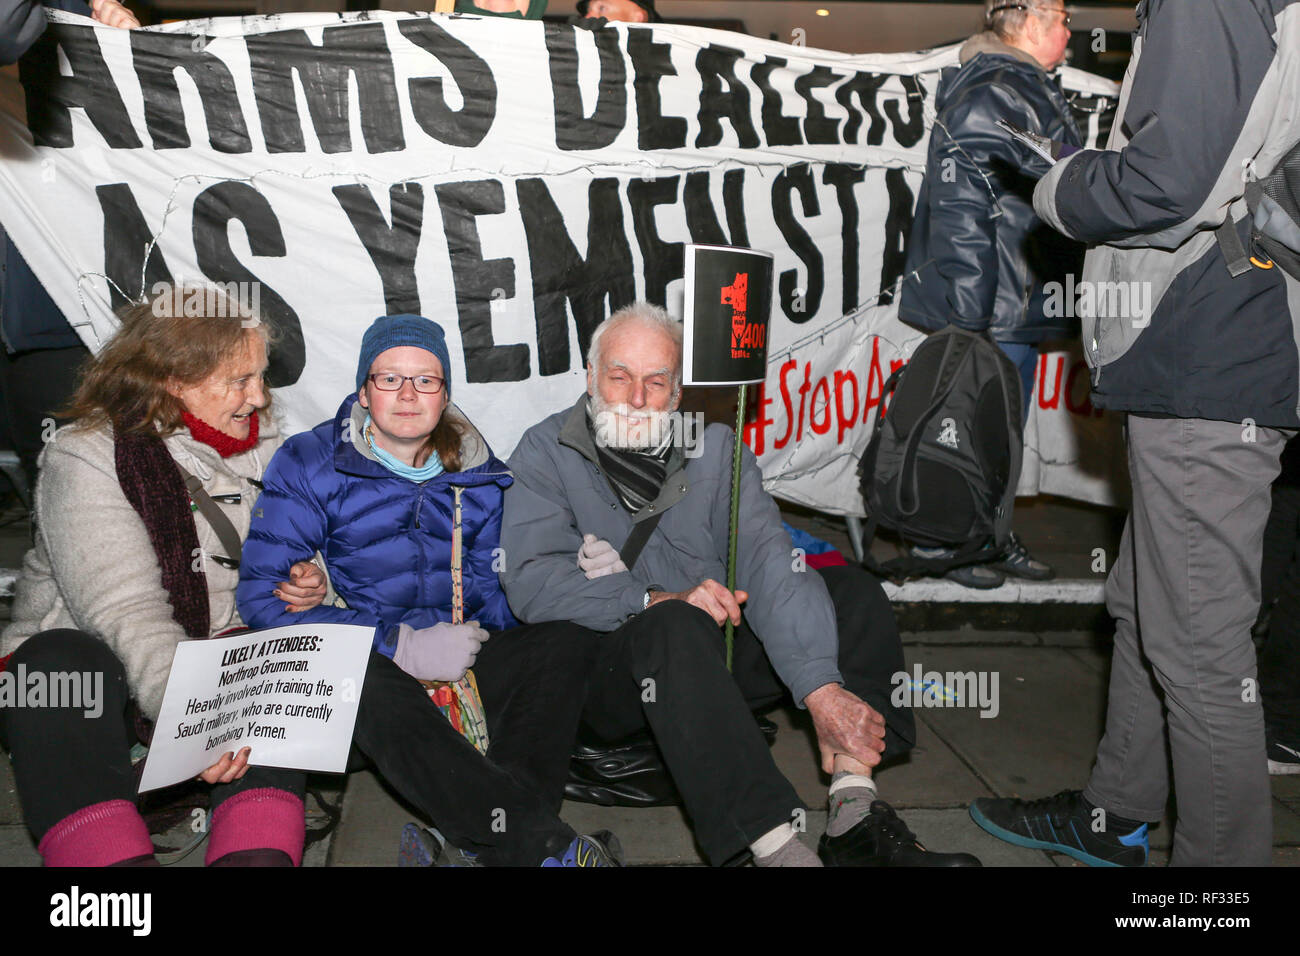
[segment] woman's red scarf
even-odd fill
[[[246,439],[236,439],[222,432],[187,412],[182,412],[182,418],[194,439],[215,449],[224,459],[244,452],[254,447],[259,439],[259,416],[255,413],[249,417],[249,433]]]

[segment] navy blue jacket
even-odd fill
[[[1059,293],[1049,307],[1044,286],[1078,270],[1084,249],[1041,223],[1032,206],[1033,188],[1048,164],[995,125],[1000,118],[1031,131],[1077,146],[1083,144],[1062,90],[1040,67],[1021,58],[992,34],[980,34],[963,46],[963,66],[944,71],[936,96],[937,119],[930,137],[925,178],[918,199],[899,301],[899,319],[930,332],[951,323],[975,332],[987,329],[996,341],[1027,343],[1068,336],[1077,325],[1059,305]]]
[[[462,488],[463,577],[465,616],[493,633],[517,625],[498,580],[503,489],[513,481],[504,463],[494,456],[474,426],[451,404],[443,414],[460,418],[466,430],[462,442],[463,470],[418,483],[396,475],[342,436],[348,432],[360,435],[365,413],[352,394],[344,401],[335,419],[287,440],[268,465],[243,552],[237,598],[241,619],[253,628],[320,622],[375,626],[375,649],[389,658],[395,651],[396,625],[404,622],[417,629],[452,619],[451,538],[454,486]],[[271,593],[296,561],[310,559],[317,551],[323,555],[332,586],[348,607],[323,606],[291,615]]]

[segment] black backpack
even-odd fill
[[[950,325],[924,338],[907,364],[893,373],[884,385],[877,420],[858,472],[869,520],[864,538],[864,566],[879,575],[897,578],[916,573],[942,574],[953,568],[996,559],[1007,544],[1023,452],[1020,383],[1016,367],[996,345],[983,336]],[[907,556],[880,565],[868,551],[879,526],[894,530],[906,544],[957,550],[953,557],[930,559]]]
[[[1233,278],[1250,271],[1252,265],[1267,269],[1276,265],[1293,278],[1300,279],[1300,144],[1296,144],[1282,159],[1274,170],[1265,178],[1247,183],[1245,191],[1250,225],[1249,248],[1243,246],[1231,217],[1217,230],[1217,237]]]

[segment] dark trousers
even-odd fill
[[[1283,457],[1284,472],[1272,488],[1272,507],[1266,532],[1263,563],[1263,603],[1275,599],[1267,637],[1259,657],[1259,678],[1266,728],[1272,738],[1292,748],[1300,747],[1300,486],[1297,482],[1294,467],[1287,469],[1288,459],[1296,458],[1291,449],[1300,449],[1300,442],[1292,441]]]
[[[788,698],[788,691],[774,672],[758,638],[744,622],[735,632],[733,672],[727,672],[722,631],[705,612],[683,602],[673,601],[656,604],[601,640],[582,722],[587,734],[611,742],[647,728],[652,732],[695,827],[695,835],[710,862],[721,864],[741,854],[755,839],[784,822],[803,804],[777,768],[750,712]],[[904,754],[915,742],[913,714],[890,704],[891,677],[905,668],[893,612],[878,582],[856,567],[821,569],[836,609],[840,649],[839,665],[847,689],[861,697],[886,718],[886,756]]]
[[[1281,455],[1282,472],[1272,486],[1272,504],[1264,535],[1261,569],[1261,608],[1272,610],[1268,634],[1259,656],[1259,680],[1266,727],[1269,736],[1289,747],[1300,747],[1300,440],[1291,440]]]
[[[48,436],[47,419],[53,420],[54,411],[66,405],[75,390],[80,366],[89,356],[89,351],[82,345],[65,348],[38,349],[10,354],[0,345],[0,442],[18,452],[30,489],[36,487],[37,459]]]
[[[121,662],[103,642],[78,630],[61,629],[42,632],[25,641],[11,657],[7,669],[15,673],[22,664],[26,675],[57,672],[102,674],[102,711],[95,717],[86,716],[87,706],[0,708],[0,741],[10,752],[25,822],[38,842],[54,824],[86,806],[117,799],[136,802],[136,779],[129,755],[136,738],[134,711]],[[302,797],[306,777],[298,771],[252,766],[240,780],[212,787],[210,811],[238,792],[265,787],[284,789]]]
[[[576,835],[558,816],[578,722],[599,635],[565,621],[522,626],[493,634],[480,650],[474,669],[486,712],[490,747],[483,756],[452,726],[428,698],[424,688],[387,658],[371,654],[354,733],[354,757],[349,770],[368,760],[395,789],[430,818],[442,834],[457,848],[478,853],[485,864],[534,866],[564,850]]]

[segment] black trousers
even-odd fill
[[[1295,461],[1300,441],[1292,441],[1283,456],[1284,472],[1272,488],[1273,503],[1265,536],[1262,595],[1264,605],[1275,598],[1268,634],[1259,657],[1259,681],[1267,731],[1272,737],[1290,747],[1300,746],[1300,485],[1297,481]]]
[[[549,623],[497,632],[484,644],[474,668],[484,702],[491,746],[484,757],[458,733],[428,698],[424,688],[387,658],[371,653],[353,736],[354,758],[348,769],[369,763],[405,798],[428,815],[454,846],[477,852],[488,865],[535,865],[565,848],[576,834],[557,816],[597,635],[570,623]],[[35,635],[21,645],[9,662],[10,669],[103,673],[103,712],[98,718],[86,718],[83,708],[0,708],[0,740],[11,752],[24,818],[37,841],[58,821],[84,807],[112,799],[136,800],[136,780],[128,757],[135,737],[129,693],[121,662],[102,641],[76,630],[55,630]],[[238,782],[213,786],[211,808],[243,790],[271,786],[303,795],[306,775],[298,771],[253,766]]]
[[[1281,456],[1282,471],[1272,486],[1272,505],[1264,536],[1261,570],[1261,608],[1272,606],[1272,616],[1267,637],[1259,657],[1259,682],[1267,732],[1273,738],[1290,747],[1300,746],[1300,440],[1292,439]]]
[[[47,675],[55,672],[102,674],[102,711],[95,717],[86,716],[87,707],[0,707],[0,741],[10,752],[25,822],[38,843],[55,823],[87,806],[115,799],[137,801],[136,780],[129,753],[136,740],[134,711],[121,662],[101,640],[77,630],[59,629],[38,633],[23,643],[9,660],[8,670],[15,673],[22,664],[28,677],[37,672]],[[252,766],[240,780],[212,787],[210,812],[231,796],[252,788],[275,787],[303,796],[306,775],[298,771]]]
[[[658,603],[602,639],[582,721],[587,734],[612,742],[649,727],[695,826],[695,835],[710,862],[719,865],[741,854],[756,838],[791,818],[802,803],[777,767],[750,713],[789,697],[753,631],[744,622],[735,632],[733,672],[726,671],[723,633],[708,614],[681,601]],[[891,606],[877,581],[856,566],[821,569],[836,609],[840,649],[839,664],[846,688],[864,699],[886,718],[886,757],[901,755],[915,744],[915,726],[911,711],[894,707],[890,701],[893,675],[904,670],[903,655]]]
[[[37,459],[48,437],[45,420],[67,403],[76,388],[80,366],[90,357],[89,351],[81,345],[64,348],[38,349],[10,354],[0,344],[0,443],[18,452],[30,488],[34,488],[37,476]]]
[[[481,755],[447,720],[429,700],[423,686],[387,658],[371,653],[354,733],[354,753],[349,770],[368,762],[403,796],[425,813],[454,846],[477,853],[484,864],[534,866],[564,850],[576,835],[558,816],[570,757],[599,634],[565,621],[522,626],[493,634],[483,646],[473,667],[484,703],[490,743],[487,755]]]

